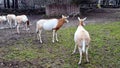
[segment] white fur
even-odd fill
[[[22,23],[26,24],[25,26],[27,31],[28,30],[30,29],[27,27],[26,21],[27,23],[28,19],[26,15],[18,15],[20,16],[16,16],[17,28],[17,33],[20,33],[19,28]]]
[[[0,16],[0,21],[6,21],[6,19],[7,21],[6,16]]]
[[[77,51],[76,50],[77,45],[79,50],[80,55],[80,59],[78,64],[81,64],[82,54],[82,53],[86,53],[86,58],[87,62],[89,62],[88,57],[88,51],[90,39],[89,32],[88,34],[87,29],[86,31],[82,25],[79,25],[74,35],[75,46],[74,50],[72,54],[73,54]],[[80,22],[86,20],[86,18],[82,19],[78,18],[78,19]]]
[[[40,32],[39,33],[40,41],[42,43],[41,37],[41,33],[42,29],[47,30],[51,30],[56,27],[56,26],[58,23],[58,19],[42,19],[38,21],[36,25],[36,31]],[[53,38],[52,42],[54,43],[54,39],[55,31],[53,31]],[[58,41],[57,37],[57,33],[56,36],[56,40]]]
[[[28,21],[28,19],[26,15],[20,15],[16,17],[17,23],[20,23]]]
[[[57,23],[58,23],[58,19],[47,19],[49,20],[41,19],[43,20],[39,20],[37,23],[38,25],[41,21],[43,23],[39,24],[42,25],[43,29],[46,30],[51,30],[56,27]]]
[[[9,24],[11,28],[13,27],[12,24],[13,22],[15,26],[17,26],[16,17],[16,15],[14,14],[8,14],[7,17],[8,24]]]
[[[83,47],[82,48],[83,53],[85,53],[85,46],[86,48],[85,40],[83,40],[82,43]]]
[[[0,16],[0,23],[3,24],[3,22],[7,21],[6,16]]]
[[[5,21],[7,20],[6,17],[6,16],[2,16],[4,22]]]
[[[37,38],[41,41],[39,42],[42,43],[41,36],[42,29],[47,30],[52,30],[53,32],[53,36],[52,41],[54,44],[54,38],[56,38],[56,41],[58,41],[57,32],[54,30],[52,29],[56,27],[59,21],[58,19],[42,19],[38,21],[37,20],[36,27],[36,31],[38,34],[37,33]],[[67,18],[69,17],[67,17],[62,15],[62,18],[65,18],[65,21],[68,22]],[[56,37],[54,37],[55,35]],[[38,37],[39,37],[40,38],[38,38]]]

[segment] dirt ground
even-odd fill
[[[30,32],[26,32],[25,30],[21,29],[20,30],[21,33],[19,34],[17,34],[16,29],[10,29],[8,28],[4,29],[0,29],[0,47],[5,47],[3,46],[11,45],[15,42],[21,38],[23,38],[23,39],[28,37],[35,36],[36,36],[35,31],[35,25],[36,21],[37,21],[42,18],[43,18],[43,15],[28,15],[28,17],[30,21],[31,25],[30,28]],[[117,9],[102,9],[92,10],[88,12],[87,12],[83,15],[80,17],[84,18],[82,17],[87,17],[86,24],[93,23],[107,23],[116,21],[120,21],[120,9],[116,8]],[[64,28],[73,26],[77,26],[78,22],[77,17],[73,18],[69,18],[69,23],[65,24],[62,28]],[[15,66],[17,62],[18,61],[9,62],[5,61],[4,63],[7,65],[9,65],[11,63]],[[18,62],[18,64],[22,64],[21,65],[25,63],[30,63],[26,61],[27,62],[22,63]],[[2,61],[0,59],[0,64],[1,62],[0,66],[2,65]]]

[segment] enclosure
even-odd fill
[[[50,16],[45,15],[45,8],[48,6],[60,5],[64,6],[63,4],[69,3],[70,5],[70,0],[66,0],[66,2],[61,2],[62,0],[2,0],[8,4],[1,3],[3,1],[0,1],[0,11],[0,15],[6,15],[12,13],[16,15],[20,15],[23,14],[27,15],[29,20],[30,20],[30,31],[26,32],[23,27],[23,24],[20,28],[21,33],[19,34],[17,33],[16,28],[9,28],[9,24],[7,22],[1,25],[0,23],[0,27],[6,27],[2,29],[0,29],[0,68],[119,68],[120,66],[120,58],[119,60],[120,53],[120,29],[119,31],[120,25],[120,14],[119,1],[115,0],[117,7],[106,6],[106,7],[98,8],[90,5],[90,4],[94,5],[93,2],[90,2],[89,6],[93,8],[83,7],[85,8],[85,12],[83,9],[84,14],[80,12],[81,8],[80,7],[73,10],[69,9],[69,10],[65,8],[65,11],[62,7],[60,11],[61,13],[60,15]],[[83,56],[82,63],[81,65],[78,65],[79,59],[79,53],[77,50],[76,54],[72,55],[73,50],[75,45],[74,38],[74,34],[79,24],[79,22],[77,18],[78,16],[82,18],[87,17],[87,19],[85,22],[86,25],[84,27],[90,34],[91,39],[89,51],[89,57],[90,63],[86,63],[85,56]],[[36,31],[36,22],[41,19],[48,19],[55,18],[60,19],[63,13],[61,12],[65,12],[65,15],[69,15],[69,23],[65,23],[60,29],[58,32],[58,36],[59,42],[52,43],[52,32],[43,30],[42,33],[42,37],[43,41],[42,45],[40,42],[37,38]],[[80,15],[72,16],[66,13],[70,13],[75,10],[76,12],[74,13],[81,13]],[[28,2],[26,3],[28,4],[21,5],[22,7],[19,6],[21,1],[24,3]],[[11,7],[9,6],[7,1],[9,1],[12,3],[8,3],[12,6]],[[105,3],[108,3],[108,0],[105,0]],[[55,11],[58,11],[55,6]],[[16,2],[19,4],[15,6]],[[15,3],[13,8],[13,2]],[[10,10],[7,13],[6,10]],[[43,4],[47,4],[47,6],[46,6]],[[60,3],[57,3],[55,2],[59,2]],[[78,0],[73,0],[76,1]],[[88,0],[83,0],[86,1]],[[89,3],[84,3],[87,4]],[[28,6],[27,8],[25,7]]]
[[[24,14],[21,12],[23,12],[27,14],[33,13],[40,14],[45,14],[49,16],[50,14],[50,16],[53,15],[54,12],[54,15],[59,15],[60,12],[60,14],[62,13],[73,14],[71,13],[75,14],[78,13],[76,14],[80,13],[79,14],[81,13],[80,8],[87,9],[87,10],[92,9],[98,8],[97,5],[98,4],[100,3],[101,7],[106,8],[112,8],[110,7],[115,8],[119,8],[120,6],[120,1],[118,0],[64,0],[66,1],[60,0],[1,0],[0,3],[0,9],[3,9],[1,10],[0,11],[1,12],[6,12],[13,13],[18,12],[22,14]],[[62,12],[54,10],[57,9],[56,7],[61,8],[63,11]],[[70,7],[66,9],[65,7]],[[51,7],[53,6],[57,6],[55,7]],[[66,11],[68,12],[63,12]],[[76,10],[73,10],[74,9]]]

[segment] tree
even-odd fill
[[[100,8],[101,8],[101,0],[98,0],[98,2],[97,7]]]
[[[12,0],[12,8],[15,8],[15,2],[16,1]]]
[[[82,4],[87,4],[96,2],[98,0],[72,0],[72,3],[77,5]]]
[[[11,1],[7,0],[7,8],[10,8],[10,2]]]
[[[18,7],[18,0],[15,0],[15,4],[14,2],[15,6],[15,9],[19,8]]]
[[[74,4],[78,5],[83,1],[85,0],[72,0],[71,3]]]
[[[16,8],[14,9],[18,8],[18,0],[4,0],[4,8]]]
[[[7,7],[6,2],[6,0],[4,0],[4,8],[6,8]]]

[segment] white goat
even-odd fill
[[[11,29],[13,27],[12,24],[14,23],[15,28],[17,25],[16,19],[16,15],[14,14],[8,14],[7,17],[8,25],[9,23]]]
[[[0,22],[2,26],[4,22],[7,21],[6,16],[0,16]]]
[[[42,19],[38,21],[37,21],[36,25],[36,29],[38,41],[39,39],[41,44],[42,43],[41,36],[42,29],[47,30],[52,30],[53,32],[53,36],[52,41],[54,44],[54,38],[56,35],[56,41],[58,41],[57,34],[57,30],[59,30],[62,25],[66,22],[68,22],[67,18],[69,17],[67,17],[63,15],[62,14],[62,18],[58,19]]]
[[[81,20],[78,16],[78,19],[80,22],[78,27],[74,35],[75,46],[74,50],[72,54],[74,54],[76,52],[76,48],[78,45],[78,49],[80,54],[80,59],[78,64],[81,64],[82,54],[85,53],[86,54],[86,58],[87,62],[89,62],[88,57],[88,51],[90,39],[89,33],[85,30],[83,26],[84,26],[84,20],[86,20],[86,18],[82,19]]]
[[[21,24],[25,24],[26,30],[29,30],[29,26],[30,24],[28,19],[26,15],[18,15],[20,16],[16,16],[17,28],[17,33],[20,33],[19,29]]]

